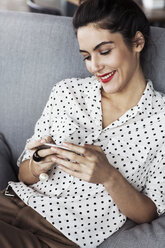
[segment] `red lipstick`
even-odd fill
[[[112,81],[112,79],[114,76],[116,72],[116,70],[112,71],[111,73],[107,73],[102,75],[99,75],[97,76],[101,79],[102,83],[108,83],[111,79]]]

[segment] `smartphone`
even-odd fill
[[[44,149],[51,148],[49,147],[54,147],[61,148],[61,149],[69,151],[77,154],[80,155],[80,154],[75,152],[68,148],[61,145],[58,145],[50,143],[44,143],[44,145],[39,146],[37,150],[38,151]]]
[[[63,149],[74,153],[80,155],[79,153],[75,152],[68,148],[61,145],[58,145],[50,143],[45,143],[44,145],[47,147],[55,147]]]
[[[43,145],[50,147],[55,147],[60,148],[66,150],[71,151],[73,151],[68,148],[61,145],[58,145],[50,143],[46,143]]]

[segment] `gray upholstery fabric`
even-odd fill
[[[84,77],[89,75],[83,63],[78,51],[78,44],[73,31],[70,18],[27,13],[7,12],[0,12],[0,130],[5,136],[11,148],[13,156],[13,161],[16,170],[16,161],[24,147],[26,139],[32,135],[35,122],[39,117],[50,93],[52,86],[57,82],[65,78],[78,77]],[[165,247],[165,242],[163,234],[165,231],[165,217],[163,216],[150,224],[138,225],[137,227],[134,222],[128,221],[125,226],[102,244],[99,248],[161,248]],[[142,61],[146,77],[152,80],[156,89],[165,92],[165,29],[157,28],[152,28],[150,44]],[[0,183],[1,187],[6,183],[10,176],[10,168],[7,174],[6,166],[5,172]],[[4,161],[1,165],[5,165]]]
[[[142,62],[143,69],[146,77],[147,78],[151,79],[154,85],[154,88],[165,93],[165,79],[164,75],[165,71],[165,28],[151,27],[151,35],[148,48],[146,51],[146,52],[143,57]]]
[[[165,215],[164,213],[161,217],[155,220],[151,223],[150,224],[146,223],[145,224],[137,225],[133,222],[129,220],[126,223],[122,228],[110,237],[99,246],[99,248],[164,248],[165,246]]]
[[[0,190],[4,189],[6,187],[9,180],[16,180],[16,176],[12,166],[12,159],[11,152],[2,134],[0,132]]]
[[[47,100],[53,85],[64,78],[73,77],[83,77],[88,74],[78,51],[78,45],[72,27],[70,18],[65,17],[61,19],[60,17],[28,13],[0,12],[0,99],[0,127],[12,149],[15,164],[18,156],[24,147],[26,139],[32,135],[35,122],[39,117]]]
[[[115,248],[129,248],[127,247],[138,248],[142,247],[149,248],[153,247],[156,248],[164,248],[165,246],[165,215],[162,216],[162,217],[154,221],[150,224],[145,224],[141,225],[131,228],[126,229],[121,235],[116,243],[116,244]]]

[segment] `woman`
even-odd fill
[[[146,47],[149,36],[149,23],[140,8],[131,0],[90,0],[82,2],[73,19],[73,23],[77,36],[81,53],[88,69],[94,76],[83,79],[70,79],[64,80],[55,86],[52,91],[48,102],[41,117],[37,123],[33,137],[28,141],[24,152],[19,161],[20,166],[19,173],[20,183],[9,182],[10,187],[5,194],[0,209],[0,213],[4,212],[0,224],[4,231],[1,247],[10,247],[9,233],[18,235],[14,241],[18,247],[96,247],[121,227],[128,218],[138,223],[150,222],[165,212],[164,194],[165,190],[165,163],[163,151],[164,145],[164,124],[164,96],[154,90],[151,81],[145,79],[140,63],[141,55]],[[47,148],[41,146],[46,143],[50,143],[64,146],[67,149],[56,147]],[[47,173],[49,177],[44,182],[42,179],[43,173]],[[15,223],[11,222],[10,216],[14,217],[17,216]],[[8,195],[14,195],[13,199]]]

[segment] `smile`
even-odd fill
[[[110,81],[110,79],[111,81],[114,76],[116,72],[116,70],[115,70],[110,73],[104,74],[105,75],[100,75],[98,76],[104,84],[105,83],[106,83]]]

